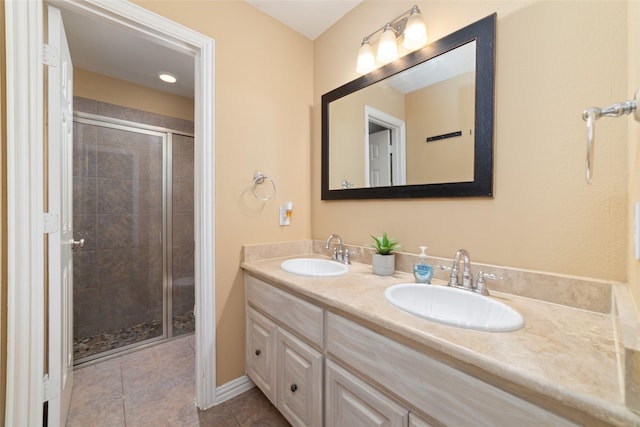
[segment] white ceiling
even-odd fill
[[[382,84],[393,88],[401,93],[406,94],[440,82],[462,74],[475,71],[476,61],[476,42],[473,41],[449,51],[445,53],[388,78],[383,81]]]
[[[62,9],[62,14],[68,41],[74,66],[155,89],[186,97],[193,98],[194,84],[194,73],[193,58],[141,38],[126,30],[114,27],[99,20]],[[248,3],[308,38],[313,40],[363,0],[246,0]],[[177,76],[179,81],[175,84],[168,84],[157,79],[157,73],[161,71],[167,71]]]
[[[67,10],[61,9],[62,17],[74,67],[84,69],[159,90],[186,97],[193,98],[194,66],[192,57],[175,51],[140,37],[128,31],[108,24],[100,20],[92,18]],[[177,76],[178,80],[175,84],[164,83],[156,76],[159,71],[166,71]]]
[[[333,24],[344,16],[352,9],[364,0],[244,0],[248,3],[296,31],[311,40],[314,40]]]

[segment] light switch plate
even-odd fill
[[[288,226],[292,223],[289,221],[291,221],[290,217],[287,217],[287,211],[286,207],[282,207],[280,208],[279,219],[279,224],[282,226]]]

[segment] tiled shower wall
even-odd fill
[[[76,123],[74,128],[74,225],[76,238],[85,238],[85,248],[74,250],[74,335],[76,339],[124,328],[147,321],[162,321],[162,246],[161,242],[162,220],[162,143],[159,137]],[[174,287],[174,313],[193,308],[193,138],[176,136],[173,200],[178,213],[174,219],[174,257],[173,269],[180,284]],[[74,97],[74,109],[78,111],[193,133],[192,122],[87,99]]]

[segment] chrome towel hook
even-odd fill
[[[587,126],[587,142],[586,165],[586,179],[587,183],[591,184],[594,149],[593,145],[595,134],[595,122],[603,116],[610,117],[618,117],[629,114],[634,113],[635,120],[640,122],[640,110],[638,107],[640,100],[640,89],[635,94],[633,100],[616,103],[604,108],[592,107],[583,111],[582,116]]]
[[[276,185],[274,180],[270,178],[262,172],[258,171],[254,174],[251,192],[257,199],[265,202],[271,200],[275,196],[276,192]],[[257,191],[257,186],[262,184],[268,180],[272,187],[272,193],[266,196],[259,195]]]

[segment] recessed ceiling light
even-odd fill
[[[176,76],[170,73],[166,72],[160,72],[159,74],[158,72],[158,77],[163,81],[167,83],[175,83],[177,80]]]

